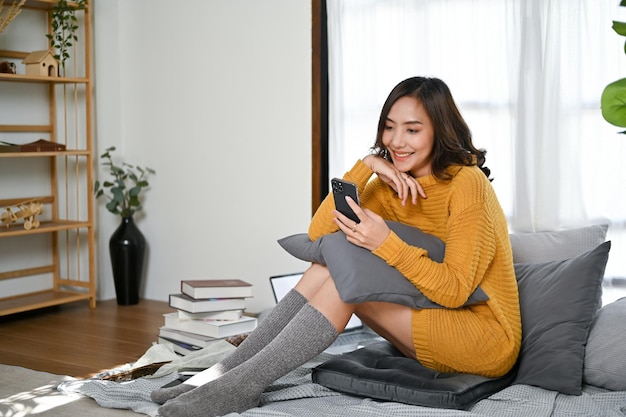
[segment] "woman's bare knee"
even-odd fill
[[[412,332],[412,309],[406,306],[391,303],[381,302],[367,302],[357,305],[355,312],[367,326],[386,339],[390,342],[406,356],[412,358],[416,358]]]
[[[328,279],[331,279],[328,269],[323,265],[314,263],[307,269],[300,280],[294,288],[309,300],[315,295]]]
[[[331,278],[324,282],[324,283],[309,301],[310,304],[318,310],[331,322],[338,332],[340,332],[344,330],[347,323],[354,311],[355,305],[346,303],[342,301],[337,290],[333,279]]]

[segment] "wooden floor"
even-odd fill
[[[138,305],[126,306],[118,306],[116,300],[97,302],[97,309],[91,310],[86,302],[77,302],[56,307],[8,316],[0,317],[0,363],[19,366],[31,369],[81,378],[136,360],[156,341],[159,327],[163,325],[163,313],[174,311],[164,302],[141,300]]]

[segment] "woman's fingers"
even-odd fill
[[[421,186],[417,180],[410,175],[399,171],[397,176],[400,183],[397,190],[399,198],[402,200],[402,204],[405,205],[407,201],[410,197],[413,204],[417,204],[418,195],[427,198]]]
[[[367,209],[363,210],[355,204],[353,210],[359,212],[360,223],[356,223],[350,219],[344,216],[339,211],[333,211],[336,217],[335,221],[351,243],[369,250],[374,250],[386,239],[390,232],[389,228],[382,217]]]
[[[335,221],[338,225],[342,231],[346,232],[346,229],[353,230],[356,224],[358,224],[366,218],[366,215],[358,204],[350,197],[346,196],[345,198],[347,203],[359,220],[359,222],[356,222],[335,209],[333,213],[335,217]]]
[[[417,204],[418,197],[427,198],[426,194],[419,182],[409,174],[398,170],[392,163],[379,157],[370,155],[364,159],[372,170],[386,183],[395,190],[404,206],[410,197],[413,204]]]
[[[349,206],[357,216],[361,222],[362,221],[366,218],[366,215],[363,210],[350,196],[346,196],[346,201]]]
[[[417,204],[417,199],[419,195],[423,198],[426,198],[426,195],[422,187],[416,179],[411,176],[407,174],[403,174],[403,178],[406,183],[408,188],[411,195],[413,204]]]

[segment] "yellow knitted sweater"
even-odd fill
[[[521,345],[521,325],[518,292],[506,219],[490,182],[477,166],[453,166],[447,171],[455,176],[449,181],[441,181],[432,176],[417,178],[428,198],[419,198],[416,206],[409,201],[403,207],[394,190],[378,178],[368,181],[373,173],[361,160],[343,178],[359,185],[361,206],[377,213],[384,218],[414,226],[443,240],[446,245],[444,263],[432,262],[424,249],[408,245],[393,232],[373,253],[397,269],[429,299],[448,308],[412,310],[414,344],[417,357],[423,365],[444,372],[464,372],[492,377],[504,375],[515,364]],[[338,230],[333,221],[334,200],[331,192],[316,211],[309,228],[309,237],[313,240]],[[461,307],[479,284],[489,297],[489,301],[466,307]]]

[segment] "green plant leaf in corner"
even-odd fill
[[[626,22],[614,21],[613,22],[613,28],[616,33],[622,36],[626,36]]]
[[[606,86],[602,93],[601,102],[602,115],[606,121],[616,126],[622,127],[626,127],[626,78],[622,78]]]

